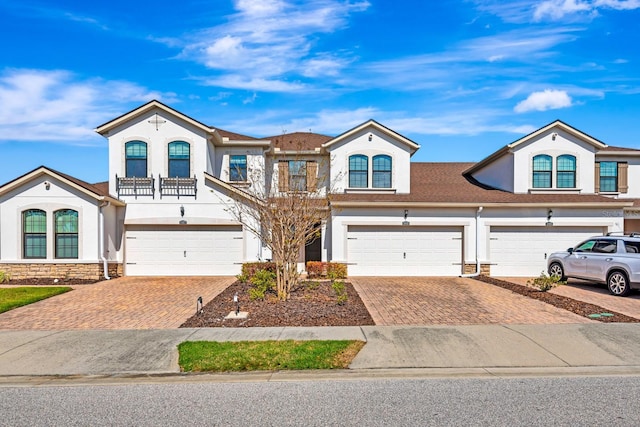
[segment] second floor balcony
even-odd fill
[[[118,177],[116,174],[116,190],[118,198],[122,196],[129,196],[133,195],[137,199],[138,196],[150,196],[154,199],[155,189],[155,180],[152,175],[149,177]]]
[[[159,189],[161,197],[168,196],[188,196],[196,197],[197,189],[197,178],[195,177],[160,177],[160,187]]]

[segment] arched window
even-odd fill
[[[357,154],[349,157],[349,188],[368,188],[368,157],[364,155]]]
[[[533,158],[533,175],[532,184],[533,188],[551,188],[552,176],[552,160],[551,156],[547,155],[538,155]]]
[[[55,258],[78,258],[78,212],[70,209],[60,210],[55,212]]]
[[[378,155],[373,157],[373,176],[372,183],[374,188],[391,188],[391,183],[392,161],[391,157],[387,155]]]
[[[557,188],[576,188],[576,157],[572,155],[562,155],[557,157]]]
[[[46,238],[46,212],[36,209],[23,211],[23,254],[24,258],[46,258],[46,249],[47,245]]]
[[[125,152],[126,160],[125,171],[126,177],[147,177],[147,144],[141,141],[133,141],[125,143]]]
[[[190,177],[190,145],[186,142],[182,141],[170,142],[168,148],[168,177]]]

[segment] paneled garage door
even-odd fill
[[[219,275],[235,275],[240,273],[243,256],[243,235],[241,226],[178,226],[172,227],[142,226],[129,226],[126,231],[125,264],[125,274],[131,276],[147,275],[152,276]]]
[[[375,226],[349,226],[347,247],[348,271],[350,276],[364,276],[368,275],[389,276],[454,276],[461,274],[462,244],[462,227],[420,227],[402,226],[398,227],[390,226],[381,227]]]
[[[559,227],[555,226],[547,227],[501,227],[491,226],[490,246],[491,276],[536,277],[546,270],[546,261],[549,254],[558,251],[562,251],[574,246],[586,238],[603,233],[603,227]]]

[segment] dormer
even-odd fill
[[[485,185],[513,193],[595,193],[595,158],[597,152],[606,148],[606,144],[558,120],[527,135],[502,148],[463,173],[468,176]]]
[[[331,180],[336,192],[355,193],[385,193],[408,194],[410,190],[410,157],[420,148],[418,144],[373,120],[370,120],[334,138],[321,146],[328,152],[331,160]]]

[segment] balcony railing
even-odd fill
[[[138,196],[150,196],[154,199],[155,187],[155,181],[152,174],[150,177],[118,177],[116,174],[116,190],[119,198],[123,196],[135,195],[136,200]]]
[[[178,198],[181,196],[191,196],[196,197],[197,189],[197,180],[194,174],[194,178],[186,177],[160,177],[160,196],[177,196]]]

